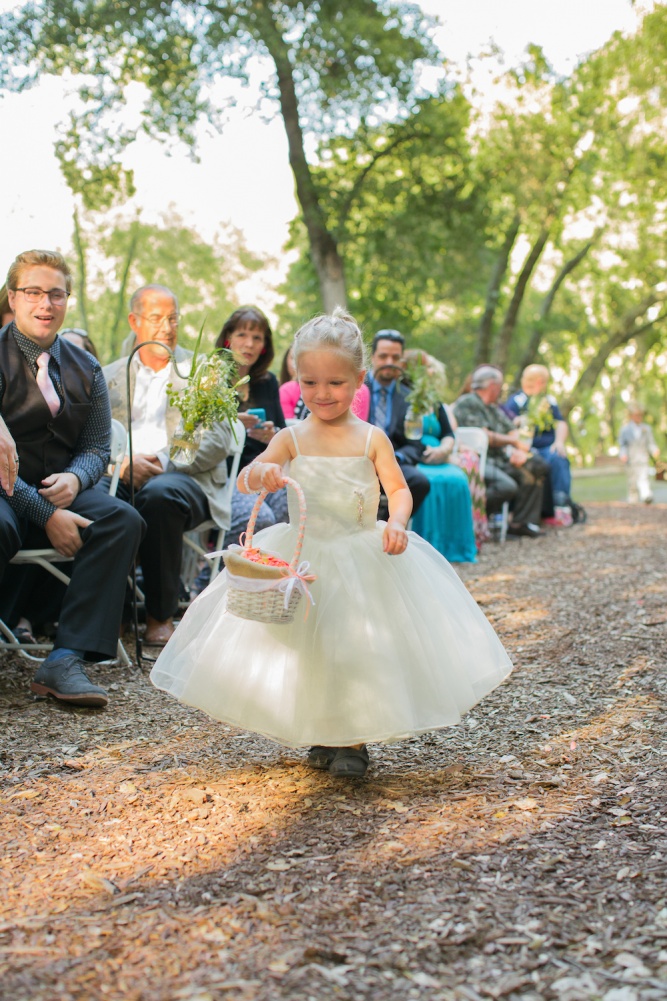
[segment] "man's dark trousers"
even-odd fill
[[[91,520],[92,524],[80,530],[83,544],[74,559],[63,563],[62,569],[71,579],[64,593],[58,614],[58,627],[54,646],[86,651],[92,661],[116,655],[128,575],[145,527],[140,514],[121,500],[94,489],[88,489],[80,492],[69,507],[71,511]],[[0,498],[0,617],[13,624],[20,615],[30,611],[34,618],[40,614],[40,608],[30,608],[30,598],[35,582],[48,572],[36,566],[13,566],[8,562],[22,548],[52,548],[46,532],[24,518],[19,518],[6,500]],[[57,593],[63,591],[55,578],[50,578]]]
[[[147,613],[160,622],[169,619],[178,610],[183,535],[211,518],[207,497],[199,484],[189,475],[179,472],[166,472],[150,478],[135,494],[134,505],[146,523],[146,534],[140,546],[138,559],[142,569]],[[129,500],[130,490],[125,484],[119,483],[117,492],[119,497]],[[100,489],[108,488],[109,480],[105,477],[99,484]]]
[[[486,461],[485,482],[487,497],[487,508],[489,512],[498,511],[506,500],[510,502],[512,510],[512,519],[515,524],[539,524],[541,517],[544,479],[548,470],[548,464],[540,456],[532,455],[522,467],[508,465],[502,469],[492,460]]]

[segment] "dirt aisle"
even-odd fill
[[[0,837],[3,848],[0,890],[0,997],[20,1001],[284,999],[415,999],[470,1001],[485,998],[632,1001],[667,998],[667,804],[665,718],[667,627],[667,507],[590,506],[588,524],[531,541],[487,547],[479,563],[460,572],[500,634],[516,664],[510,680],[471,712],[461,727],[390,746],[371,748],[373,765],[364,781],[343,783],[306,769],[302,755],[214,722],[154,691],[137,671],[103,668],[96,674],[113,690],[113,706],[102,714],[33,701],[27,692],[31,671],[22,662],[4,660],[0,674]]]

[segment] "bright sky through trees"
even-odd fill
[[[221,97],[236,101],[222,136],[211,131],[201,135],[196,164],[185,150],[175,150],[170,157],[160,144],[142,138],[127,152],[127,165],[134,168],[137,188],[136,205],[141,206],[143,222],[158,222],[160,213],[171,207],[209,241],[221,224],[230,223],[242,231],[249,248],[259,253],[278,256],[287,234],[287,225],[297,211],[283,125],[279,118],[267,122],[256,110],[257,90],[263,71],[259,65],[249,87],[243,88],[233,81],[220,84]],[[624,0],[504,0],[421,0],[422,9],[443,21],[437,40],[451,63],[463,66],[467,55],[476,55],[492,41],[506,53],[506,63],[515,62],[530,41],[541,45],[559,72],[569,73],[579,57],[603,44],[615,30],[631,31],[636,23],[638,6]],[[53,151],[56,124],[64,114],[66,89],[73,89],[72,81],[44,80],[27,93],[4,95],[0,98],[0,125],[4,139],[3,198],[0,216],[3,237],[2,274],[17,252],[32,246],[70,247],[72,199],[60,173]],[[488,66],[474,75],[479,87],[488,90],[492,83]],[[0,0],[0,11],[17,6],[7,0]],[[271,273],[264,273],[262,282],[271,282]]]

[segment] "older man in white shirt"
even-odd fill
[[[134,355],[130,367],[130,383],[135,506],[146,522],[147,532],[139,551],[146,602],[146,631],[144,639],[147,644],[164,645],[174,631],[173,617],[178,605],[183,533],[212,518],[221,528],[229,528],[231,513],[220,505],[220,490],[227,478],[227,461],[233,433],[227,422],[218,424],[203,434],[200,447],[191,463],[174,462],[169,459],[170,442],[180,417],[176,408],[167,405],[167,384],[184,385],[192,353],[177,345],[179,314],[176,297],[169,289],[156,284],[139,288],[130,301],[129,323],[138,343],[145,345]],[[113,417],[127,425],[127,361],[127,356],[105,367]],[[121,471],[118,495],[124,499],[130,496],[129,463],[126,459]],[[166,347],[147,342],[158,341]]]

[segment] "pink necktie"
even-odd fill
[[[38,370],[36,380],[38,386],[54,418],[60,409],[60,401],[57,392],[48,372],[48,364],[50,356],[49,352],[42,352],[37,359]]]

